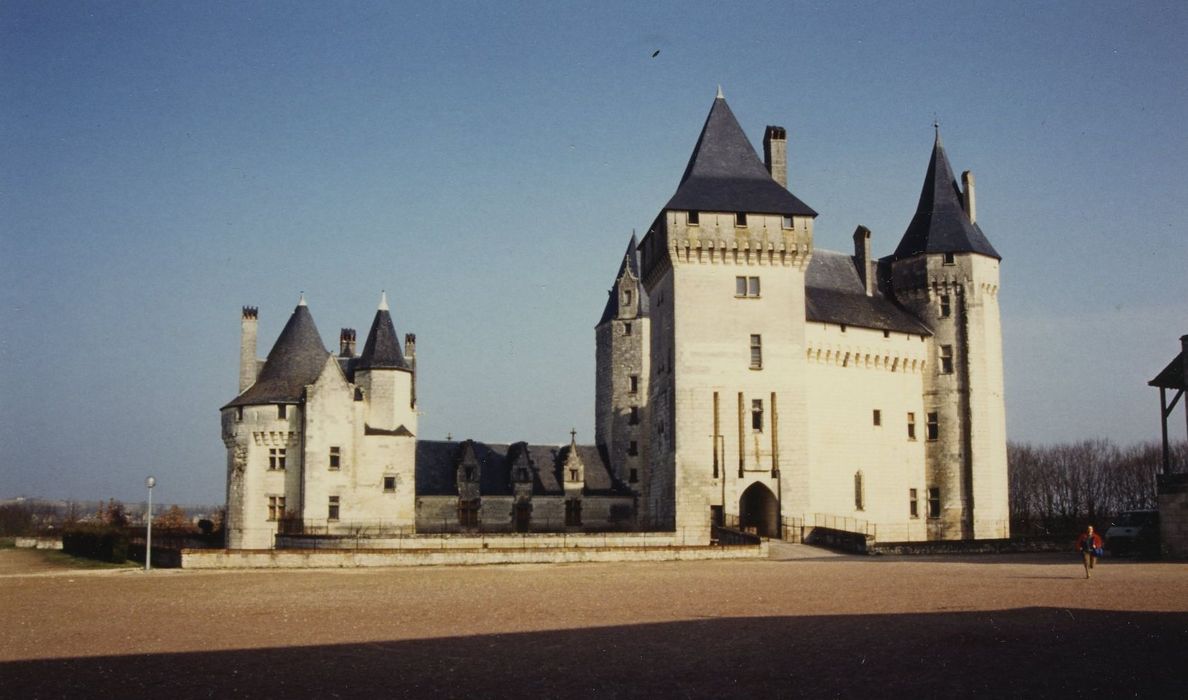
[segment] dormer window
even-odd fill
[[[943,265],[955,265],[955,257],[954,253],[950,252],[943,253]]]
[[[630,306],[632,302],[632,294],[631,290],[623,290],[623,302],[624,306]]]
[[[465,466],[464,469],[464,481],[474,481],[474,472],[475,470],[473,466]]]
[[[782,228],[787,229],[794,229],[794,222],[793,217],[789,215],[782,216]]]
[[[735,216],[735,227],[743,227],[747,226],[747,214],[744,212],[736,212],[734,216]]]
[[[695,226],[699,225],[699,211],[689,211],[687,217],[688,225]]]

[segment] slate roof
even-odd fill
[[[970,221],[962,205],[962,196],[945,153],[938,130],[916,212],[892,257],[901,259],[924,253],[968,252],[977,253],[1001,260],[1000,256],[989,242],[977,224]]]
[[[816,216],[816,212],[774,180],[762,162],[724,99],[720,96],[715,99],[677,190],[664,208],[672,210],[763,213],[789,215]]]
[[[522,442],[509,444],[489,444],[476,441],[445,441],[417,440],[416,447],[415,479],[417,496],[457,496],[457,469],[468,442],[480,469],[480,490],[483,496],[513,494],[511,470],[521,453],[526,450],[533,466],[533,495],[564,495],[564,489],[561,477],[561,470],[571,446],[533,445]],[[578,453],[584,464],[586,484],[584,493],[588,495],[630,495],[629,489],[614,480],[602,452],[594,445],[577,445]]]
[[[326,350],[307,306],[302,302],[296,307],[270,352],[257,378],[256,382],[223,408],[239,406],[278,403],[295,403],[300,400],[305,386],[314,383],[321,372],[330,353]]]
[[[596,326],[599,326],[615,317],[617,313],[618,304],[617,299],[618,283],[628,269],[637,280],[641,278],[641,263],[636,236],[633,232],[624,255],[623,260],[615,276],[615,281],[608,293],[608,299],[601,317]],[[642,284],[637,287],[638,291],[638,317],[646,317],[648,313],[648,295]]]
[[[1149,386],[1171,389],[1188,389],[1188,382],[1186,382],[1185,364],[1188,360],[1186,353],[1181,352],[1153,379],[1149,382]]]
[[[377,311],[362,352],[353,364],[353,371],[368,369],[408,369],[402,353],[400,341],[395,329],[389,310],[384,307]]]
[[[811,322],[822,322],[923,335],[932,335],[931,330],[915,316],[892,300],[878,293],[868,297],[854,257],[845,253],[816,249],[806,271],[806,319]]]

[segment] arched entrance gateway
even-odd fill
[[[753,527],[759,536],[770,537],[779,537],[779,504],[771,490],[761,483],[756,482],[746,489],[741,496],[739,505],[740,511],[740,526],[744,529]]]

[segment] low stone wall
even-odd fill
[[[872,543],[867,546],[867,554],[935,555],[1017,553],[1073,551],[1075,537],[1061,536],[1036,536],[1010,539],[976,540],[943,540],[908,542],[882,542]]]
[[[349,535],[277,535],[275,548],[283,550],[328,549],[379,550],[504,549],[607,548],[634,547],[660,547],[683,546],[687,543],[681,535],[670,533],[643,532],[625,533],[501,533],[465,534],[452,533],[395,535],[387,537],[357,537]]]
[[[348,568],[439,565],[476,565],[497,564],[699,560],[712,559],[744,559],[765,558],[768,554],[768,543],[748,546],[648,546],[641,543],[615,546],[546,546],[496,547],[489,541],[487,548],[435,547],[406,547],[401,549],[320,549],[234,550],[181,550],[181,566],[188,569],[285,568]]]
[[[61,537],[17,537],[13,539],[15,548],[25,548],[51,550],[60,550],[64,547]]]
[[[1160,531],[1163,550],[1171,558],[1188,558],[1188,473],[1159,474],[1157,483],[1158,493],[1158,506],[1160,514]]]

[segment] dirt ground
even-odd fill
[[[856,557],[791,545],[772,560],[258,572],[29,570],[32,554],[0,549],[0,695],[15,697],[123,696],[128,697],[461,697],[465,696],[668,697],[1007,696],[1182,697],[1188,682],[1188,563],[1103,561],[1088,581],[1073,554],[960,557]]]

